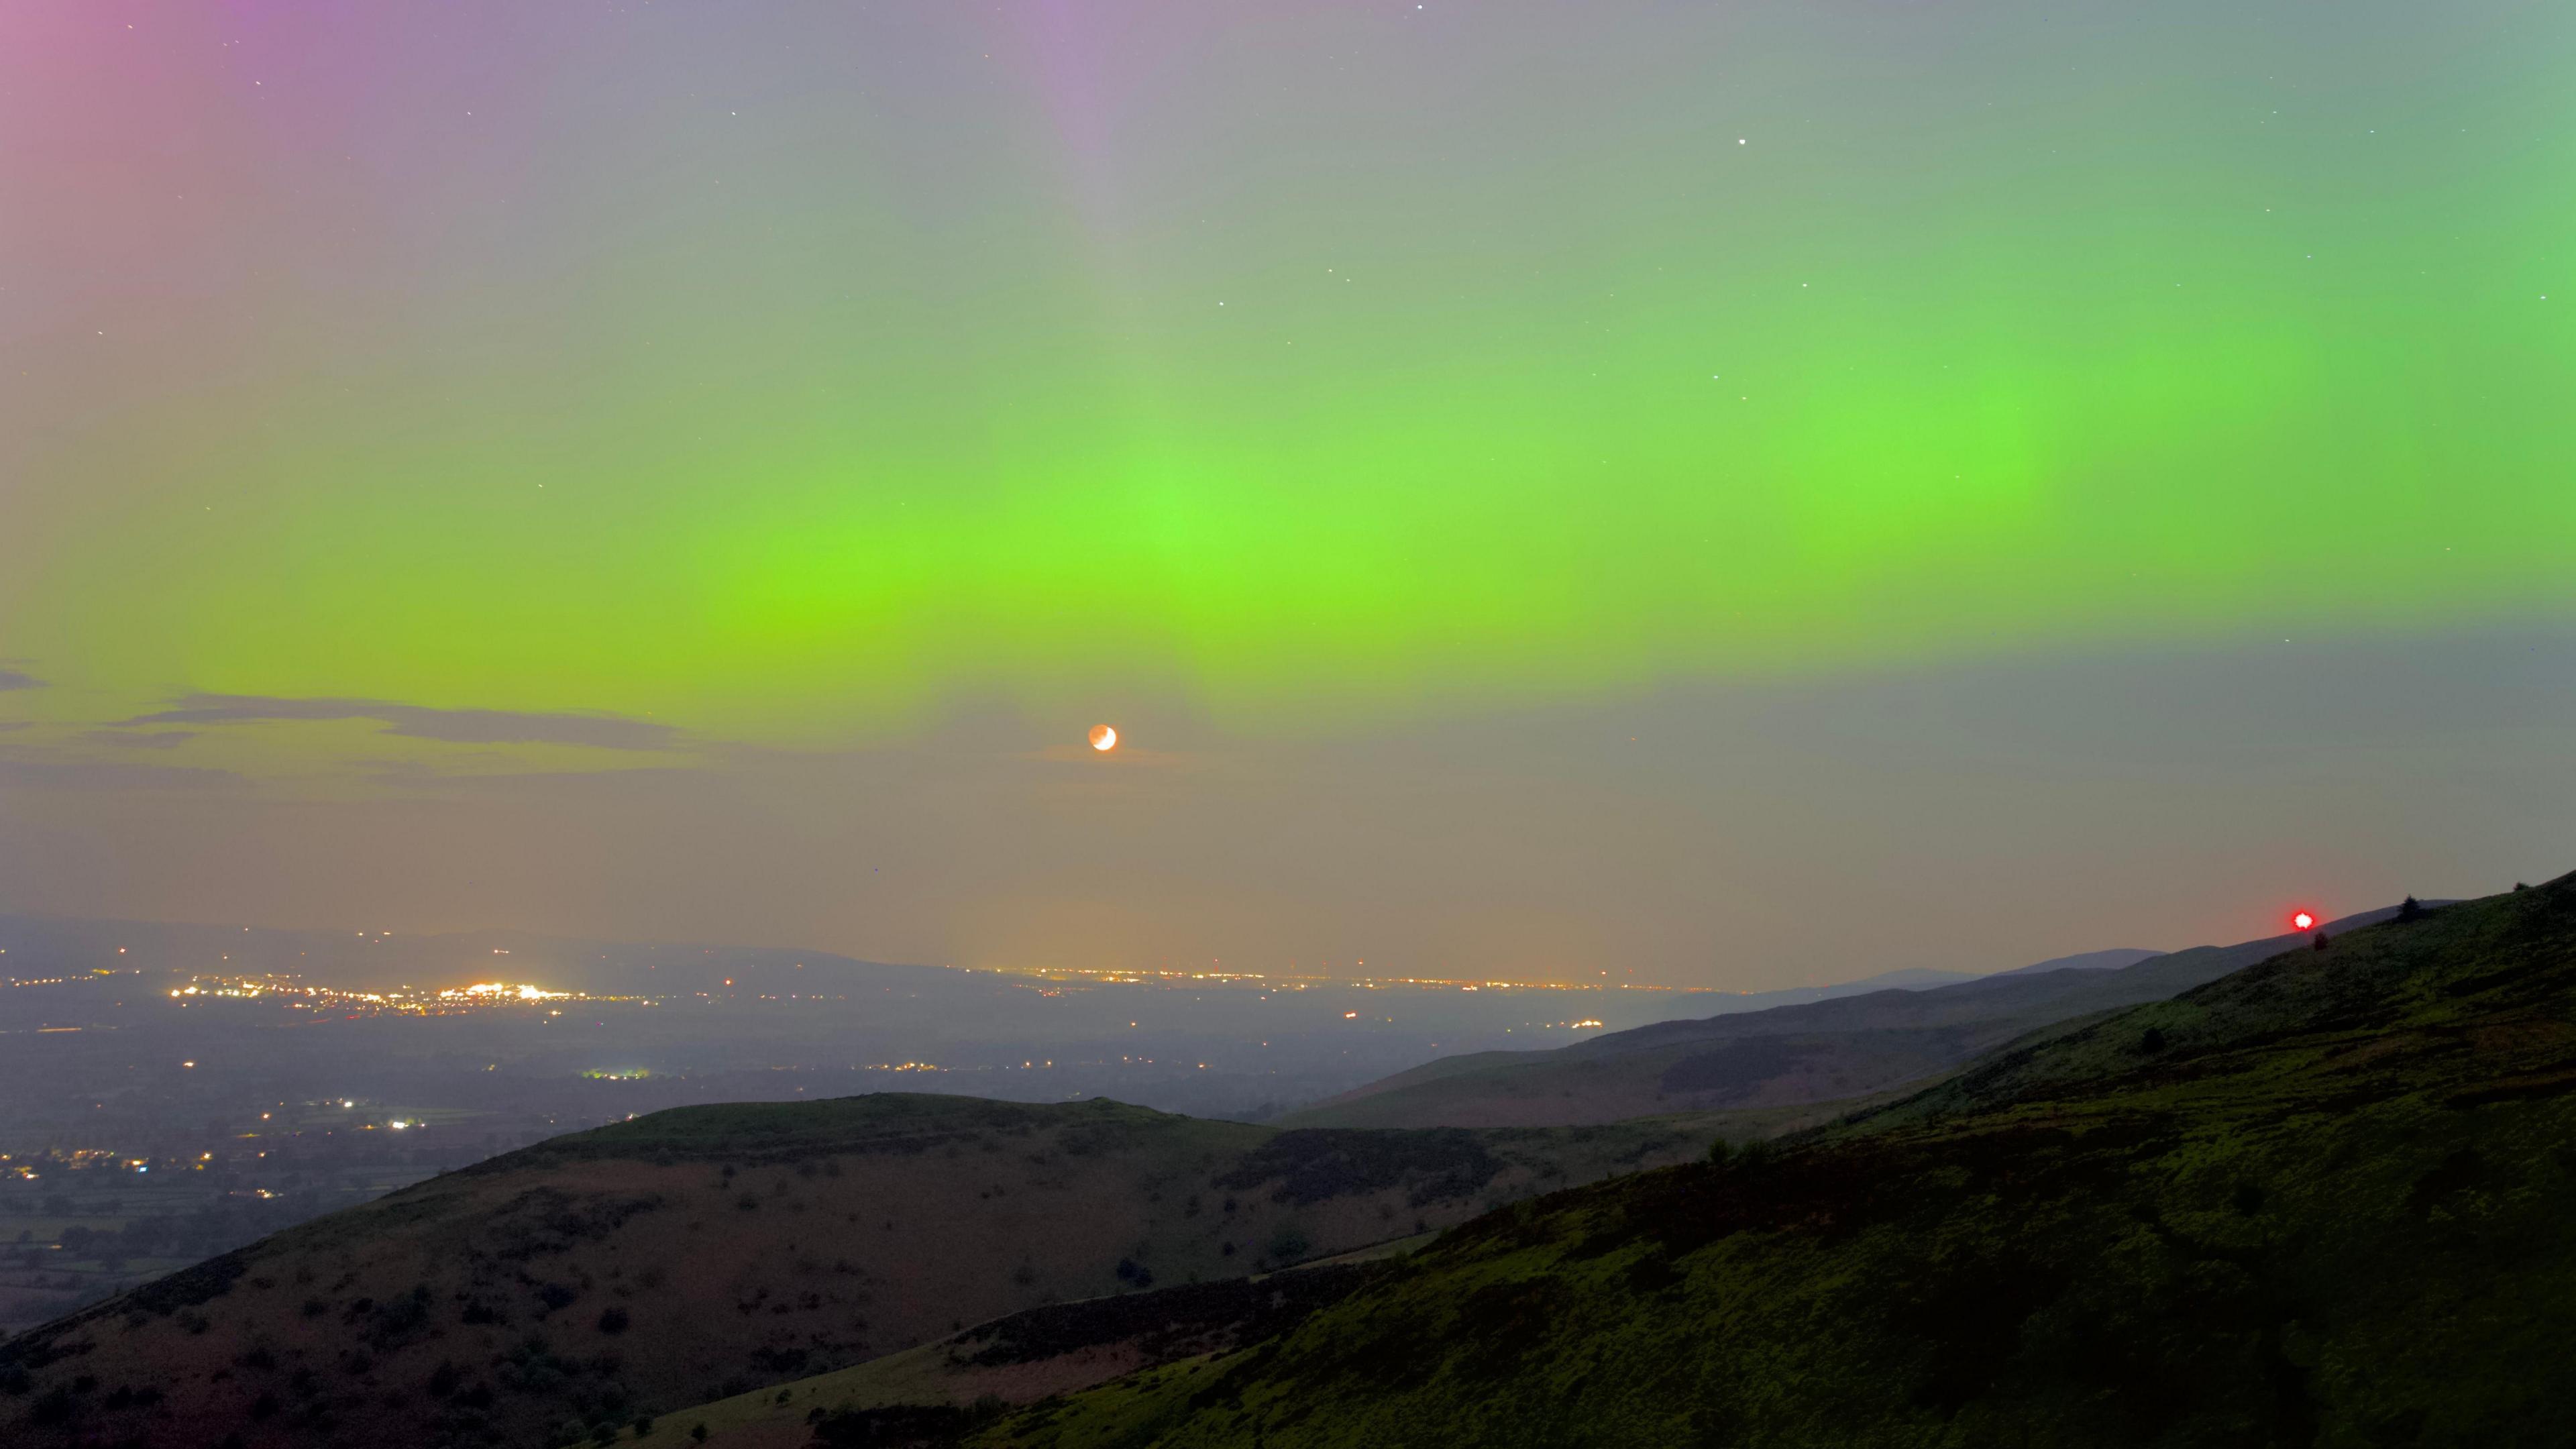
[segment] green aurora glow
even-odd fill
[[[424,21],[296,18],[230,28],[176,16],[146,45],[71,6],[42,12],[44,57],[16,46],[10,116],[70,107],[7,174],[54,275],[17,304],[0,655],[81,690],[29,708],[145,710],[183,691],[647,715],[716,737],[805,744],[903,733],[965,697],[1085,722],[1105,701],[1163,693],[1238,734],[1350,729],[1425,711],[1630,690],[1663,680],[2009,652],[2566,617],[2576,597],[2576,275],[2576,10],[2540,4],[2378,4],[1679,8],[1011,7],[996,16],[792,6],[764,16],[519,17],[504,60]]]

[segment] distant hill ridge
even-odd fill
[[[1881,1092],[1923,1081],[2027,1032],[2100,1011],[2167,997],[2305,941],[2305,935],[2286,935],[2224,947],[2197,947],[2175,953],[2106,950],[1919,989],[1882,989],[1762,1010],[1650,1024],[1545,1051],[1460,1054],[1386,1078],[1279,1118],[1290,1126],[1578,1126],[1671,1112],[1784,1108]],[[2334,934],[2385,919],[2398,909],[2391,905],[2326,924]]]
[[[321,979],[344,989],[458,985],[466,980],[498,978],[597,993],[694,991],[720,986],[728,976],[766,983],[803,970],[838,987],[857,984],[957,990],[967,984],[962,974],[936,966],[870,963],[823,951],[771,947],[613,942],[494,929],[436,933],[302,929],[51,917],[0,914],[0,977],[23,977],[102,969],[250,975],[271,972]]]
[[[2011,976],[2041,974],[2059,970],[2114,970],[2123,969],[2168,953],[2162,951],[2138,948],[2114,948],[2058,957],[1994,974],[2001,976]]]

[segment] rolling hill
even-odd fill
[[[547,1443],[562,1429],[725,1396],[907,1348],[1019,1309],[1227,1277],[1461,1222],[1499,1202],[1695,1154],[1717,1119],[1568,1132],[1304,1132],[1178,1117],[1104,1101],[1038,1107],[958,1097],[884,1094],[813,1103],[683,1108],[544,1142],[277,1235],[0,1344],[0,1443],[268,1446]]]
[[[974,1429],[967,1442],[1018,1449],[1381,1445],[2552,1445],[2576,1441],[2576,1380],[2564,1372],[2576,1317],[2576,876],[2546,886],[2406,915],[2000,1052],[1924,1092],[1771,1147],[1559,1193],[1480,1217],[1262,1345],[1153,1368]]]
[[[1281,1125],[1391,1128],[1574,1126],[1679,1112],[1781,1108],[1861,1097],[1917,1084],[2036,1029],[2176,994],[2305,942],[2305,936],[2285,936],[2224,947],[2201,947],[2168,954],[2140,951],[2104,951],[1920,990],[1889,989],[1706,1019],[1662,1022],[1600,1036],[1552,1051],[1466,1053],[1425,1064],[1279,1118]],[[2386,918],[2395,906],[2328,923],[2330,935]]]

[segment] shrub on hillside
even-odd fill
[[[1280,1203],[1311,1203],[1405,1185],[1412,1206],[1467,1196],[1491,1181],[1504,1167],[1474,1134],[1458,1128],[1401,1133],[1382,1133],[1353,1129],[1298,1129],[1281,1133],[1245,1157],[1237,1166],[1215,1181],[1220,1188],[1246,1189],[1276,1182],[1270,1197]]]

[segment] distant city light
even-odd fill
[[[442,1000],[474,1000],[513,999],[528,1001],[563,999],[571,993],[548,991],[533,985],[496,982],[486,982],[438,992]]]

